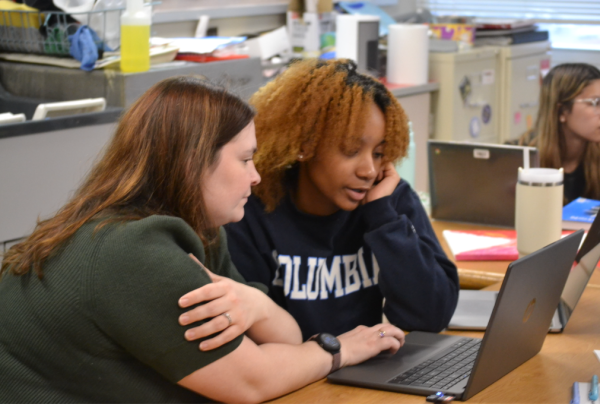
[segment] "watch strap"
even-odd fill
[[[333,354],[333,358],[332,367],[329,373],[332,373],[339,369],[341,364],[341,352],[336,352],[338,353]]]
[[[326,350],[326,352],[328,352],[332,354],[332,367],[329,373],[330,374],[334,372],[340,368],[341,364],[341,353],[340,351],[333,353]],[[317,338],[320,334],[316,334],[312,336],[306,341],[313,341],[317,342],[319,346],[323,348],[321,344],[319,344]]]

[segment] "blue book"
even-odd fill
[[[580,197],[574,200],[565,206],[563,207],[562,220],[562,229],[571,229],[575,230],[580,229],[589,229],[597,214],[600,208],[600,201]]]

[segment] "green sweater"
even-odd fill
[[[213,351],[203,352],[198,349],[199,341],[187,342],[184,338],[185,327],[178,325],[178,316],[185,311],[178,307],[178,300],[183,294],[211,282],[209,276],[187,255],[192,252],[200,261],[205,262],[203,244],[192,228],[179,218],[152,216],[141,220],[110,224],[94,232],[97,222],[84,225],[57,254],[45,263],[43,281],[31,272],[23,276],[5,275],[0,282],[0,402],[173,402],[208,401],[202,397],[177,385],[179,380],[231,352],[239,346],[242,336]],[[245,282],[231,262],[227,249],[225,236],[222,232],[220,245],[215,248],[210,269],[217,274]]]

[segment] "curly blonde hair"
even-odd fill
[[[286,194],[286,173],[297,166],[298,155],[302,149],[304,161],[311,160],[320,146],[339,146],[343,152],[349,150],[359,144],[368,116],[370,103],[374,102],[385,115],[385,133],[384,162],[394,161],[405,156],[409,140],[406,114],[394,96],[376,79],[358,72],[356,64],[349,60],[324,61],[314,59],[293,63],[283,74],[259,90],[250,100],[257,113],[255,120],[258,148],[254,161],[262,180],[253,190],[265,205],[267,212],[273,211]]]

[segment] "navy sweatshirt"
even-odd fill
[[[361,325],[371,326],[381,322],[383,310],[390,322],[407,331],[416,330],[438,332],[447,326],[456,307],[459,287],[456,266],[445,256],[417,195],[405,181],[401,181],[392,195],[370,202],[350,212],[341,210],[327,217],[311,215],[298,211],[288,195],[272,213],[266,213],[263,205],[257,197],[251,196],[246,206],[244,220],[226,226],[229,248],[233,262],[247,281],[259,282],[267,285],[270,297],[292,315],[299,324],[305,340],[318,332],[327,332],[338,335]]]

